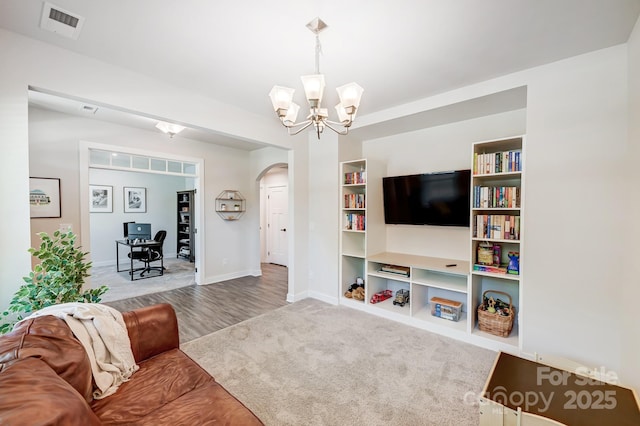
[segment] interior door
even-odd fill
[[[288,241],[287,234],[288,212],[288,189],[286,185],[284,186],[276,186],[268,187],[267,192],[267,262],[287,266],[288,254]]]

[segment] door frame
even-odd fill
[[[80,210],[81,244],[90,254],[91,250],[89,201],[89,189],[90,150],[114,151],[134,155],[150,157],[160,157],[164,159],[194,163],[196,167],[196,175],[193,179],[196,192],[194,209],[196,213],[195,224],[197,230],[194,244],[196,248],[195,271],[195,284],[203,284],[203,277],[206,277],[205,264],[201,259],[206,259],[204,237],[205,233],[204,224],[204,202],[200,195],[204,193],[204,183],[202,177],[204,170],[204,159],[200,158],[181,156],[169,153],[152,152],[142,149],[134,149],[126,146],[105,144],[79,140],[79,188]],[[142,170],[135,170],[139,172],[145,172]]]

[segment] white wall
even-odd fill
[[[427,173],[471,168],[471,144],[478,141],[496,139],[524,134],[526,130],[526,118],[524,110],[520,110],[401,134],[363,142],[363,156],[384,166],[381,176],[392,176]],[[386,233],[386,251],[419,255],[459,259],[469,259],[469,227],[455,227],[403,225],[381,225]],[[379,193],[378,198],[383,198]]]
[[[625,168],[628,172],[628,182],[629,187],[625,193],[630,201],[630,208],[625,219],[627,233],[626,255],[621,263],[622,270],[626,272],[623,279],[625,283],[622,295],[624,318],[620,326],[623,331],[622,338],[622,362],[621,375],[631,384],[640,390],[640,368],[638,368],[638,354],[640,354],[640,328],[638,322],[637,306],[640,299],[640,285],[637,285],[640,274],[640,243],[640,201],[640,192],[637,188],[640,183],[640,121],[640,17],[628,42],[628,81],[629,109],[628,120],[629,124],[627,164]]]
[[[339,235],[340,230],[339,221],[339,180],[338,135],[327,129],[320,140],[312,133],[308,134],[309,156],[309,266],[308,272],[309,282],[309,294],[314,297],[332,303],[338,303],[339,283],[338,269]]]
[[[530,352],[551,353],[575,359],[593,366],[605,366],[616,371],[620,370],[622,341],[627,335],[621,327],[622,310],[602,308],[610,301],[623,294],[627,284],[622,277],[621,258],[632,242],[626,238],[621,213],[624,209],[627,182],[623,178],[626,153],[627,82],[626,46],[619,46],[555,63],[531,71],[528,86],[525,216],[526,235],[523,268],[525,279],[523,316],[524,349]]]
[[[100,169],[89,169],[89,183],[95,185],[108,185],[113,187],[113,213],[90,213],[91,253],[91,259],[94,266],[116,265],[116,254],[114,240],[123,238],[123,222],[151,223],[152,238],[160,229],[168,232],[163,245],[164,257],[175,257],[177,252],[177,191],[194,188],[188,187],[187,178],[168,175]],[[141,187],[146,189],[146,212],[134,213],[124,213],[123,187]],[[121,260],[126,260],[128,251],[122,245],[119,251]]]

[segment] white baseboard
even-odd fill
[[[244,271],[239,271],[231,273],[212,276],[206,277],[204,280],[204,285],[208,284],[212,284],[233,279],[254,275],[250,271],[246,270]]]
[[[325,294],[313,291],[309,291],[309,297],[328,303],[334,305],[338,305],[339,301],[340,300],[336,297],[332,297]]]

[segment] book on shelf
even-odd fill
[[[473,208],[520,208],[520,188],[515,186],[501,186],[493,187],[477,185],[474,185],[473,192]]]
[[[357,172],[351,172],[345,173],[344,180],[344,184],[362,184],[366,183],[366,171],[361,171]]]
[[[395,265],[385,264],[386,265],[382,265],[380,271],[383,272],[396,274],[401,275],[408,277],[410,276],[410,268],[408,267]]]
[[[344,230],[365,231],[366,222],[365,215],[360,213],[347,213],[345,215]]]
[[[491,153],[474,153],[474,158],[473,171],[474,175],[505,173],[521,171],[521,149],[505,151]]]
[[[499,215],[479,214],[475,216],[475,220],[473,224],[473,236],[476,238],[496,239],[505,240],[520,240],[520,216],[516,215]]]
[[[361,194],[357,193],[358,194],[344,194],[344,208],[352,208],[350,209],[359,208],[365,208],[365,194]]]
[[[474,264],[473,266],[473,270],[475,271],[492,273],[503,274],[507,274],[507,264],[495,265],[488,265]]]
[[[474,271],[491,273],[500,274],[519,275],[519,269],[509,269],[508,263],[502,263],[499,265],[490,265],[474,264],[473,269]]]

